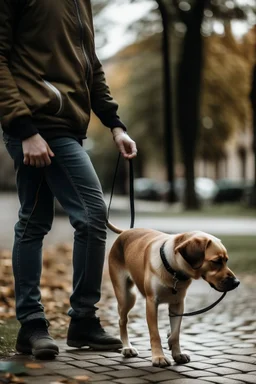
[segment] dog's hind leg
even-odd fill
[[[168,334],[168,341],[169,349],[172,350],[172,356],[174,360],[177,364],[184,364],[189,362],[191,358],[187,355],[181,353],[179,337],[180,337],[180,329],[181,325],[182,317],[173,317],[171,316],[174,312],[179,314],[184,312],[184,306],[183,302],[178,304],[169,306],[169,310],[170,320],[171,332],[169,336]]]
[[[134,290],[134,284],[127,271],[125,268],[124,262],[121,255],[119,250],[114,246],[111,251],[109,259],[109,269],[110,275],[114,289],[118,304],[119,319],[120,337],[123,344],[122,354],[126,357],[138,356],[138,351],[132,346],[129,340],[127,327],[128,319],[128,313],[133,307],[135,303],[136,299],[136,294]]]
[[[118,304],[118,309],[120,318],[119,319],[120,335],[123,345],[122,354],[126,357],[132,357],[138,355],[138,351],[131,344],[129,339],[127,326],[128,322],[128,316],[129,312],[133,307],[136,301],[136,294],[134,290],[134,284],[132,280],[131,280],[129,276],[123,276],[122,281],[122,285],[120,294],[119,299],[117,296]]]

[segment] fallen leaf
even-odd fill
[[[25,367],[31,369],[40,369],[44,367],[43,365],[36,363],[29,363],[25,364]]]
[[[85,382],[90,380],[90,377],[88,376],[75,376],[74,379],[80,382]]]
[[[77,384],[72,380],[71,382],[69,379],[65,379],[66,378],[62,379],[59,379],[59,381],[50,382],[49,384]]]
[[[24,379],[22,379],[10,373],[6,373],[4,377],[7,379],[8,379],[8,383],[13,384],[13,383],[18,384],[23,384],[25,383]]]

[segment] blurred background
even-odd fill
[[[255,259],[256,237],[256,29],[256,0],[91,0],[94,14],[96,42],[98,55],[103,64],[108,82],[114,98],[118,101],[120,117],[127,126],[129,135],[137,142],[138,156],[134,161],[136,209],[135,227],[149,227],[170,233],[194,230],[203,230],[220,237],[229,251],[231,268],[248,284],[255,285],[256,263]],[[56,203],[56,216],[52,230],[45,239],[44,274],[42,279],[43,299],[47,302],[50,318],[57,330],[66,324],[65,315],[71,289],[71,267],[73,230],[60,206]],[[17,219],[19,205],[15,190],[15,176],[12,163],[0,139],[0,318],[14,318],[14,297],[10,249],[13,241],[13,227]],[[118,154],[109,129],[103,127],[96,117],[92,116],[87,139],[84,143],[99,176],[108,203]],[[123,228],[129,228],[129,169],[127,161],[120,162],[110,217],[114,224]],[[108,250],[117,235],[109,233]],[[13,349],[14,335],[9,344]],[[9,333],[8,323],[6,341]]]
[[[98,53],[103,63],[109,84],[113,94],[120,106],[120,115],[126,124],[131,137],[137,141],[139,153],[134,163],[136,179],[135,186],[136,196],[141,199],[176,201],[182,202],[185,209],[198,209],[203,202],[238,202],[255,205],[255,157],[253,113],[256,104],[255,87],[253,90],[253,74],[256,56],[255,1],[237,0],[188,1],[164,0],[122,0],[114,1],[94,0],[96,38]],[[105,192],[109,191],[116,157],[108,130],[102,128],[97,120],[93,119],[87,145],[99,174]],[[118,193],[127,193],[126,170],[121,168],[117,188]]]
[[[255,130],[256,88],[254,76],[256,57],[256,4],[254,0],[111,0],[92,0],[94,15],[97,51],[105,69],[107,80],[113,95],[120,105],[119,111],[121,118],[127,126],[129,134],[137,143],[139,154],[134,162],[135,174],[135,194],[138,199],[161,201],[172,203],[180,202],[185,210],[200,209],[202,204],[237,202],[251,207],[256,205],[255,190]],[[117,154],[108,130],[93,116],[87,140],[84,144],[94,163],[106,194],[110,191]],[[12,164],[1,140],[0,145],[0,187],[2,191],[15,190],[15,177]],[[127,165],[124,161],[120,166],[115,192],[120,195],[127,195]]]

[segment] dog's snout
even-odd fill
[[[240,281],[236,278],[233,280],[233,284],[234,288],[236,288],[240,285]]]
[[[230,276],[225,279],[224,285],[227,291],[233,290],[234,289],[238,287],[240,283],[240,282],[236,277],[232,277]]]

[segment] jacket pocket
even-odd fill
[[[52,84],[48,81],[44,79],[42,79],[44,83],[48,88],[49,89],[54,93],[58,101],[59,105],[59,107],[55,114],[56,116],[60,115],[63,109],[63,99],[60,91]]]

